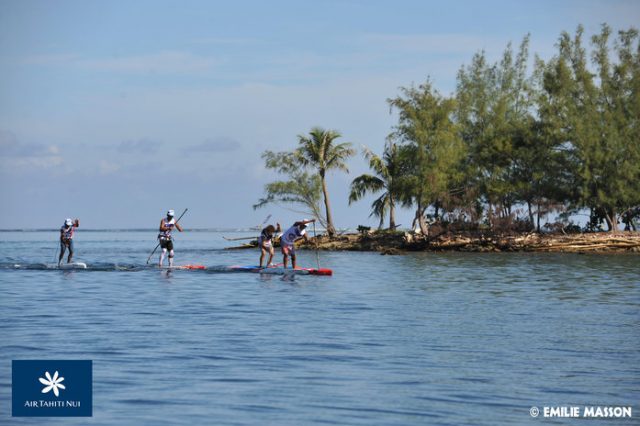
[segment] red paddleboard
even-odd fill
[[[296,267],[297,272],[298,271],[307,271],[310,275],[314,275],[331,276],[332,274],[332,270],[327,268],[308,268]],[[276,265],[274,266],[277,267],[281,268],[285,265],[281,263]]]
[[[332,276],[332,270],[324,268],[319,269],[313,268],[303,268],[297,267],[295,270],[290,268],[285,269],[282,264],[261,268],[256,265],[250,265],[244,266],[236,265],[228,267],[228,271],[239,272],[248,272],[264,274],[275,274],[279,275],[292,274],[313,275]]]
[[[187,265],[179,265],[170,267],[166,266],[160,267],[163,269],[173,269],[194,270],[201,270],[208,269],[203,265],[189,264]]]
[[[202,265],[193,265],[189,264],[191,265],[185,265],[180,268],[184,269],[199,270],[207,269],[206,268],[206,266]]]
[[[332,274],[332,270],[327,268],[322,268],[318,269],[314,268],[300,268],[308,270],[310,275],[316,275],[331,276]]]

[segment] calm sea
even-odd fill
[[[287,277],[200,271],[164,271],[142,268],[155,243],[155,232],[97,232],[80,230],[76,235],[76,260],[88,263],[90,269],[81,271],[49,270],[38,264],[53,264],[57,246],[57,232],[0,232],[0,423],[40,424],[43,420],[11,417],[11,359],[93,359],[93,418],[46,420],[51,424],[134,424],[163,425],[186,424],[259,425],[353,424],[380,425],[442,424],[461,425],[541,424],[545,419],[529,417],[530,407],[586,405],[633,406],[635,423],[640,415],[640,261],[639,255],[507,254],[422,253],[398,256],[348,252],[320,253],[320,266],[334,269],[334,277],[301,276]],[[176,239],[176,264],[197,263],[212,266],[256,263],[257,251],[227,251],[222,236],[243,236],[237,233],[197,232],[179,234]],[[315,252],[299,252],[303,266],[317,266]],[[15,269],[16,263],[32,269]]]

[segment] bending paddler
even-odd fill
[[[64,256],[66,250],[68,247],[69,252],[67,260],[67,263],[71,263],[73,256],[74,252],[74,248],[73,239],[75,229],[79,227],[79,219],[72,220],[71,218],[67,218],[64,223],[60,230],[60,253],[58,261],[58,265],[60,265]]]
[[[263,229],[257,241],[261,251],[259,265],[262,269],[264,259],[267,252],[269,253],[269,258],[267,262],[266,266],[271,266],[274,254],[273,239],[276,233],[281,233],[281,228],[279,223],[277,223],[277,226],[269,225]]]
[[[295,269],[296,267],[295,241],[303,238],[308,242],[308,237],[306,234],[306,228],[308,223],[315,222],[315,219],[304,219],[304,220],[296,222],[288,230],[283,233],[280,241],[284,267],[286,270],[288,261],[288,257],[291,256],[292,264],[292,268]]]
[[[175,227],[179,232],[183,232],[183,228],[178,224],[174,217],[175,215],[174,210],[168,210],[166,218],[163,218],[160,223],[158,239],[160,244],[161,250],[159,264],[160,267],[162,267],[165,255],[168,253],[168,257],[169,267],[173,267],[174,249],[171,233]]]

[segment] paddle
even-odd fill
[[[223,240],[224,239],[227,241],[234,241],[247,240],[256,239],[256,237],[254,236],[248,237],[230,238],[223,236]]]
[[[55,253],[54,258],[54,263],[59,265],[60,262],[58,260],[58,252],[60,244],[60,243],[61,242],[57,241],[58,244],[57,244]]]
[[[151,258],[157,249],[160,245],[160,242],[158,242],[158,243],[149,256],[146,262],[146,264],[148,264]],[[176,221],[175,223],[178,223],[180,220],[188,210],[188,208],[187,207]]]
[[[319,259],[318,244],[316,231],[315,220],[314,220],[313,224],[314,238],[316,249],[316,253],[317,269],[320,269],[319,263]]]

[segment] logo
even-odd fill
[[[46,380],[43,378],[39,378],[39,380],[42,384],[46,386],[42,391],[42,393],[46,393],[52,390],[57,398],[59,395],[59,389],[66,389],[64,385],[61,384],[62,381],[64,381],[64,377],[58,377],[58,371],[55,371],[53,378],[51,377],[49,371],[45,371]]]
[[[77,417],[92,416],[92,361],[88,360],[13,360],[12,365],[12,416],[17,417],[31,416],[40,417]]]

